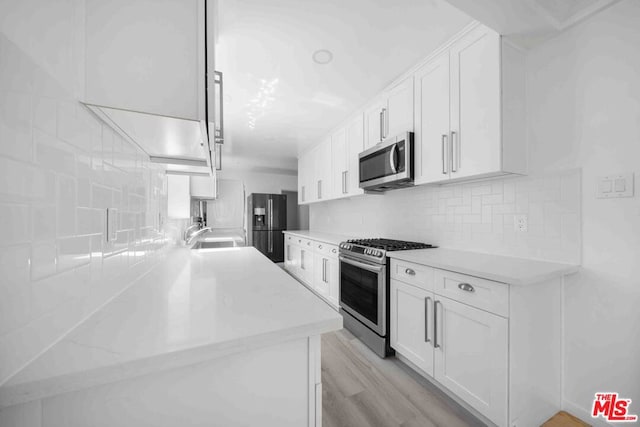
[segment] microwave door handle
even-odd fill
[[[397,144],[393,144],[392,148],[390,151],[389,161],[392,172],[395,174],[397,173],[396,158],[397,148]]]

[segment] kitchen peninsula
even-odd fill
[[[342,317],[251,246],[234,248],[195,250],[184,248],[170,248],[164,257],[130,287],[15,375],[0,388],[0,409],[5,419],[15,419],[39,427],[68,426],[103,426],[248,425],[283,426],[320,425],[321,411],[320,334],[342,328]]]

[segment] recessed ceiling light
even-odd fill
[[[319,64],[327,64],[331,62],[333,58],[333,55],[331,51],[325,49],[321,49],[316,51],[312,54],[313,61]]]

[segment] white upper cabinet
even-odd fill
[[[364,192],[359,186],[359,155],[364,149],[364,129],[363,114],[359,113],[346,125],[346,157],[347,169],[345,175],[345,187],[346,195],[353,196],[364,194]]]
[[[387,107],[384,113],[385,125],[384,138],[391,137],[404,132],[412,132],[414,129],[414,78],[412,76],[407,78],[389,90],[386,96],[387,100]]]
[[[399,83],[384,93],[365,110],[365,149],[369,148],[383,141],[385,138],[394,136],[402,132],[413,131],[414,111],[413,76],[410,76]]]
[[[329,138],[321,143],[320,145],[313,150],[314,168],[314,182],[315,186],[314,190],[315,194],[314,200],[319,201],[326,200],[332,198],[332,188],[331,163],[332,159],[331,150],[331,139]]]
[[[212,176],[190,176],[190,195],[195,198],[202,199],[217,199],[217,177],[215,174]]]
[[[199,64],[204,53],[204,18],[201,0],[167,0],[160,2],[153,0],[85,0],[86,15],[85,30],[85,102],[96,105],[191,120],[202,120],[204,96],[204,68],[200,69]]]
[[[415,74],[416,160],[416,183],[421,184],[486,177],[510,173],[526,174],[526,143],[524,110],[525,94],[524,54],[504,41],[498,34],[483,26],[477,26],[452,44],[448,49],[421,67]]]
[[[374,102],[364,111],[365,129],[364,149],[367,149],[379,143],[384,139],[385,125],[385,120],[384,116],[387,105],[386,98],[381,97]]]
[[[450,109],[449,83],[450,79],[449,66],[449,54],[447,51],[418,70],[415,75],[416,121],[416,131],[414,139],[415,155],[415,167],[416,183],[425,183],[448,179],[448,151],[450,123],[449,119]]]
[[[138,145],[155,161],[183,166],[182,172],[212,173],[210,148],[206,130],[208,117],[211,122],[216,121],[217,114],[215,70],[215,1],[195,0],[167,0],[159,2],[152,0],[81,0],[84,19],[82,30],[83,53],[80,58],[81,81],[79,93],[81,101],[126,139]]]
[[[478,179],[507,174],[526,174],[525,54],[504,40],[501,36],[485,26],[474,24],[436,52],[414,71],[402,78],[378,96],[342,128],[335,130],[322,145],[326,147],[305,155],[313,158],[313,177],[311,181],[301,171],[299,176],[307,185],[304,203],[363,194],[359,187],[359,153],[381,142],[404,132],[414,132],[414,179],[416,184],[429,184]],[[327,192],[328,181],[332,180],[331,192]],[[332,153],[327,155],[327,146],[331,147]]]
[[[331,136],[331,151],[332,155],[331,168],[332,187],[331,196],[334,198],[343,197],[347,192],[345,188],[345,179],[348,171],[347,154],[347,147],[346,130],[341,128]]]

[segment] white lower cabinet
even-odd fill
[[[435,379],[496,424],[505,424],[507,419],[508,330],[508,320],[494,314],[436,295],[434,303],[434,324],[435,328],[433,341],[434,351],[434,374]]]
[[[515,286],[413,263],[391,259],[390,304],[390,345],[402,359],[410,363],[423,375],[473,409],[481,416],[499,426],[538,426],[560,409],[560,294],[561,284],[559,280],[552,280],[531,286]]]
[[[433,335],[433,308],[434,294],[414,286],[395,280],[391,280],[391,346],[419,368],[433,377],[434,368],[433,364],[434,356],[432,343]]]
[[[337,246],[314,240],[299,237],[285,232],[285,269],[313,292],[330,304],[333,308],[338,309],[339,305],[339,273],[338,250]]]

